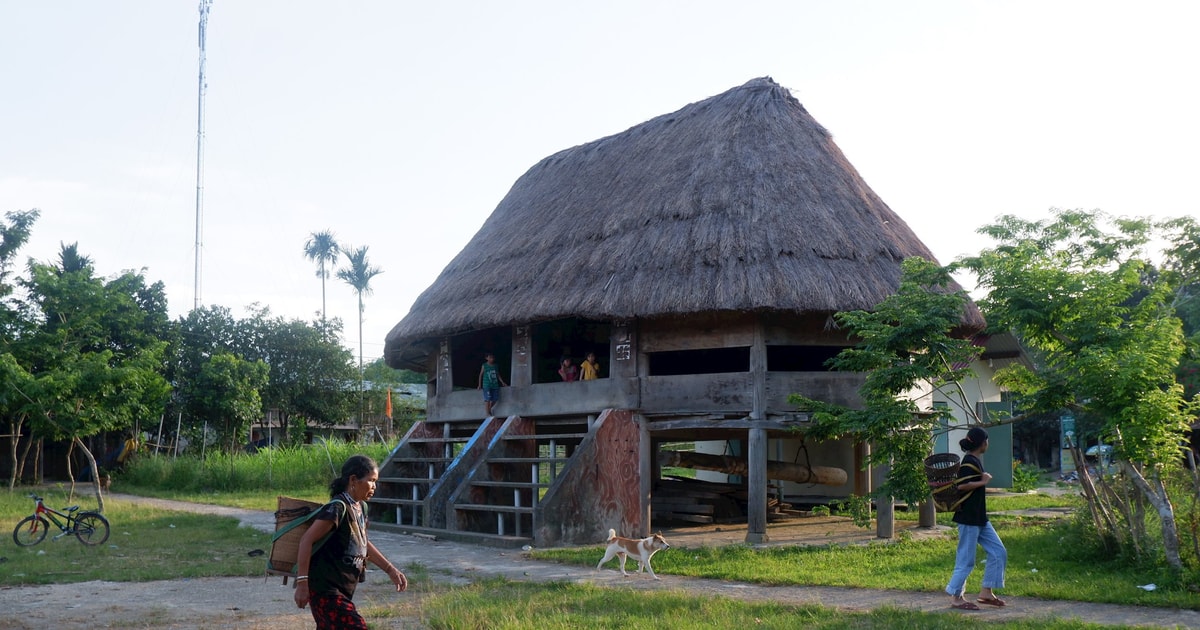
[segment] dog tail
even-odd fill
[[[608,535],[608,536],[605,542],[610,542],[616,538],[616,534],[615,529],[610,529]]]

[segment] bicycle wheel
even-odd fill
[[[79,514],[75,520],[75,527],[74,532],[80,542],[86,545],[98,545],[103,543],[109,538],[110,528],[108,521],[101,514],[93,512],[84,512]]]
[[[13,540],[19,546],[31,546],[40,543],[47,535],[49,524],[44,518],[31,515],[19,522],[13,532]]]

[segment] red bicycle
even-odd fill
[[[51,521],[62,532],[54,537],[55,540],[70,535],[76,536],[80,542],[86,545],[100,545],[108,539],[110,532],[110,526],[106,518],[98,512],[90,511],[78,512],[79,505],[64,508],[65,512],[46,507],[42,497],[31,494],[27,496],[36,502],[35,512],[19,522],[13,532],[13,541],[20,546],[33,546],[44,540],[49,530]]]

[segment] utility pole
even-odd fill
[[[194,309],[199,309],[202,303],[201,283],[202,273],[203,193],[204,108],[206,89],[206,38],[207,22],[212,0],[200,0],[199,11],[199,29],[198,33],[199,51],[197,136],[195,226]]]

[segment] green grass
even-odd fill
[[[524,628],[569,627],[686,628],[739,627],[893,628],[898,627],[945,628],[1089,628],[1098,626],[1043,618],[997,623],[958,615],[883,608],[867,613],[848,613],[820,607],[744,601],[722,597],[700,597],[678,592],[635,592],[583,584],[510,582],[500,579],[482,579],[464,587],[435,583],[419,565],[405,568],[417,587],[413,598],[365,598],[362,611],[375,623],[391,618],[418,619],[428,628]],[[22,491],[0,494],[0,512],[6,532],[0,555],[6,558],[0,586],[77,582],[89,580],[136,581],[211,576],[261,576],[266,557],[246,555],[253,549],[269,550],[269,536],[237,525],[234,519],[160,510],[113,499],[106,500],[106,515],[112,524],[112,538],[102,546],[87,548],[71,537],[22,549],[11,542],[11,527],[32,510],[33,504]],[[655,557],[656,569],[663,573],[768,584],[828,585],[940,592],[952,563],[953,541],[942,539],[841,547],[786,547],[757,550],[744,546],[693,549],[676,547]],[[1017,521],[998,525],[1010,551],[1009,582],[1004,594],[1156,606],[1200,607],[1186,590],[1165,588],[1148,594],[1134,585],[1167,581],[1116,561],[1074,556],[1066,527]],[[208,503],[274,508],[275,490],[240,490],[207,495]],[[593,566],[600,547],[534,552],[537,558]],[[38,489],[53,508],[80,502],[85,510],[96,506],[85,501],[68,501],[62,488]],[[1043,505],[1044,499],[1026,495],[1011,497],[1014,506]],[[156,493],[171,499],[189,498],[189,492],[167,490]]]
[[[928,613],[885,607],[866,613],[850,613],[814,605],[791,605],[774,602],[747,602],[725,597],[702,597],[679,591],[638,592],[572,583],[526,583],[489,578],[465,587],[447,589],[421,601],[421,619],[428,627],[441,630],[474,629],[601,628],[707,630],[711,628],[816,628],[826,630],[892,628],[918,628],[936,630],[956,630],[964,628],[1041,629],[1055,630],[1097,628],[1102,626],[1052,619],[1034,619],[1006,622],[999,622],[946,613]],[[365,611],[372,617],[387,617],[389,606],[370,607]]]
[[[954,562],[954,530],[945,538],[880,542],[867,545],[752,548],[745,545],[694,548],[674,547],[655,556],[654,565],[658,573],[771,585],[814,585],[933,592],[942,592]],[[1200,599],[1186,589],[1187,583],[1156,569],[1133,566],[1123,559],[1097,557],[1072,538],[1074,529],[1063,524],[1022,521],[1007,523],[998,520],[995,524],[1009,554],[1006,587],[1001,591],[1008,595],[1119,604],[1200,609]],[[602,547],[593,547],[534,551],[535,558],[589,566],[602,554]],[[977,590],[983,569],[980,563],[968,582],[968,591]],[[1150,582],[1160,587],[1151,593],[1136,587]]]
[[[111,524],[110,538],[104,544],[90,547],[82,544],[73,536],[53,540],[56,529],[40,544],[29,547],[19,547],[12,541],[12,530],[19,520],[33,512],[34,502],[26,497],[27,488],[0,494],[1,555],[5,558],[0,576],[0,586],[81,582],[90,580],[141,581],[194,577],[263,575],[266,556],[251,557],[247,554],[256,548],[269,553],[270,536],[239,525],[237,519],[191,514],[157,509],[106,498],[104,514]],[[76,504],[85,509],[95,509],[95,500],[70,500],[62,490],[41,487],[37,491],[45,498],[48,506],[57,509]]]

